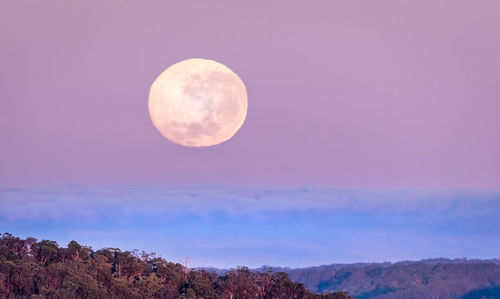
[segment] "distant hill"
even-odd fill
[[[500,298],[500,260],[454,259],[437,258],[418,261],[404,261],[396,263],[369,263],[347,264],[336,264],[297,269],[281,268],[271,268],[272,270],[286,272],[291,280],[305,284],[309,290],[319,293],[335,290],[344,290],[358,299],[375,298],[465,298]]]

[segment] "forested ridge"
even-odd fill
[[[471,259],[449,259],[439,258],[416,261],[406,261],[394,263],[369,263],[347,264],[336,264],[298,269],[272,269],[276,271],[285,271],[293,281],[304,283],[307,289],[318,293],[335,290],[346,290],[351,295],[359,299],[373,298],[380,299],[441,298],[452,298],[471,299],[475,298],[488,299],[500,299],[500,261],[496,259],[485,260]]]
[[[66,247],[60,247],[56,242],[48,240],[39,241],[34,238],[23,239],[5,233],[0,235],[0,298],[209,298],[314,298],[345,299],[349,298],[346,293],[341,292],[318,295],[306,290],[303,284],[291,281],[286,273],[269,271],[265,272],[252,271],[244,267],[230,270],[223,275],[218,275],[214,272],[190,269],[178,263],[169,262],[153,253],[122,251],[117,248],[106,248],[95,251],[72,240]]]

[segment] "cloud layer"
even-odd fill
[[[21,235],[55,239],[63,244],[73,239],[99,247],[107,246],[153,250],[175,260],[187,254],[194,255],[193,260],[199,266],[228,266],[243,265],[258,266],[265,264],[288,266],[302,266],[335,262],[396,260],[442,256],[449,257],[494,257],[494,250],[500,246],[500,193],[487,192],[433,190],[371,190],[310,186],[299,187],[247,186],[171,186],[167,187],[55,185],[29,188],[0,188],[0,225],[3,230]]]

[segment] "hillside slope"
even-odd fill
[[[500,264],[498,260],[471,260],[459,259],[455,260],[441,259],[433,259],[414,262],[360,264],[323,266],[299,269],[280,269],[288,274],[293,281],[304,283],[309,290],[320,293],[333,290],[344,290],[359,299],[372,298],[479,298],[500,298]]]

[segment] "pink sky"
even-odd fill
[[[207,2],[151,1],[50,1],[8,1],[0,11],[0,184],[41,184],[62,182],[156,184],[198,183],[277,184],[319,184],[370,187],[500,189],[500,1],[378,1],[374,2],[332,1],[219,1],[217,5]],[[213,59],[225,64],[237,73],[247,85],[249,104],[247,120],[232,140],[216,147],[200,149],[185,148],[165,140],[151,124],[147,109],[148,88],[159,73],[174,62],[193,57]]]

